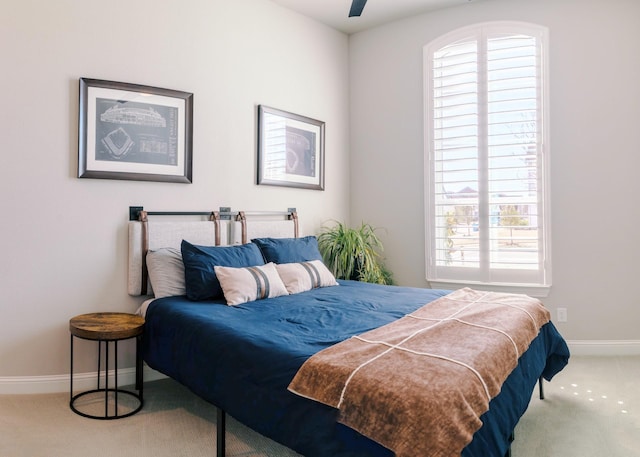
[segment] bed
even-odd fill
[[[140,308],[146,319],[143,341],[143,358],[150,367],[174,379],[217,407],[220,413],[218,426],[224,425],[223,411],[258,432],[306,456],[394,456],[392,451],[340,422],[337,409],[297,394],[289,389],[292,379],[311,357],[350,338],[395,322],[428,304],[449,296],[450,291],[368,284],[352,281],[336,281],[322,270],[315,287],[284,279],[285,292],[272,284],[265,299],[248,300],[245,292],[224,288],[222,295],[210,296],[211,285],[185,293],[193,281],[194,266],[202,266],[202,253],[215,252],[213,260],[205,255],[205,262],[215,262],[221,246],[226,246],[225,255],[232,251],[245,259],[237,266],[237,258],[223,258],[215,271],[221,284],[229,284],[226,274],[248,269],[257,259],[252,256],[259,252],[267,264],[284,265],[317,264],[318,260],[314,245],[315,237],[299,237],[296,212],[287,211],[284,221],[258,221],[248,224],[244,213],[211,212],[206,222],[149,222],[144,212],[129,224],[129,293],[135,296],[153,292],[155,298]],[[513,369],[480,418],[482,424],[462,450],[435,454],[480,457],[508,455],[515,426],[528,405],[536,383],[543,378],[549,380],[568,363],[569,353],[565,342],[551,322],[546,322],[517,360]],[[185,285],[166,285],[183,273]],[[229,297],[240,294],[239,303],[228,306]],[[150,281],[142,270],[148,263]],[[203,282],[201,269],[195,283]],[[183,261],[184,274],[180,269],[180,256]],[[263,275],[273,274],[264,267]]]

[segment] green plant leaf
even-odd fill
[[[348,279],[383,284],[393,284],[391,272],[385,268],[380,254],[383,250],[382,243],[376,234],[376,228],[363,222],[359,228],[349,228],[343,223],[334,221],[334,225],[330,227],[324,227],[318,237],[318,245],[324,261],[327,266],[338,279]]]

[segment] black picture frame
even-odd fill
[[[325,142],[325,123],[318,120],[262,105],[258,105],[258,148],[257,171],[257,185],[281,186],[319,190],[324,190],[325,184],[324,172],[325,156],[324,146]]]
[[[78,178],[87,178],[192,183],[193,103],[193,93],[142,85],[86,78],[80,78],[79,85]]]

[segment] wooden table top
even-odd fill
[[[116,340],[132,338],[143,333],[144,327],[144,318],[138,315],[128,313],[110,312],[100,312],[80,315],[73,317],[69,322],[69,329],[72,335],[85,339],[98,340]]]

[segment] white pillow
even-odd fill
[[[147,267],[151,284],[155,298],[160,298],[168,296],[177,296],[186,295],[184,266],[180,250],[175,248],[161,248],[153,251],[148,251],[146,258]]]
[[[339,285],[335,278],[322,261],[318,260],[308,261],[309,262],[293,263],[277,264],[276,268],[289,294],[293,294],[310,290],[314,288]]]
[[[273,263],[266,263],[268,264],[258,266],[237,268],[237,267],[214,266],[215,273],[220,283],[225,298],[228,305],[235,305],[266,298],[271,298],[283,295],[288,295],[287,291]]]

